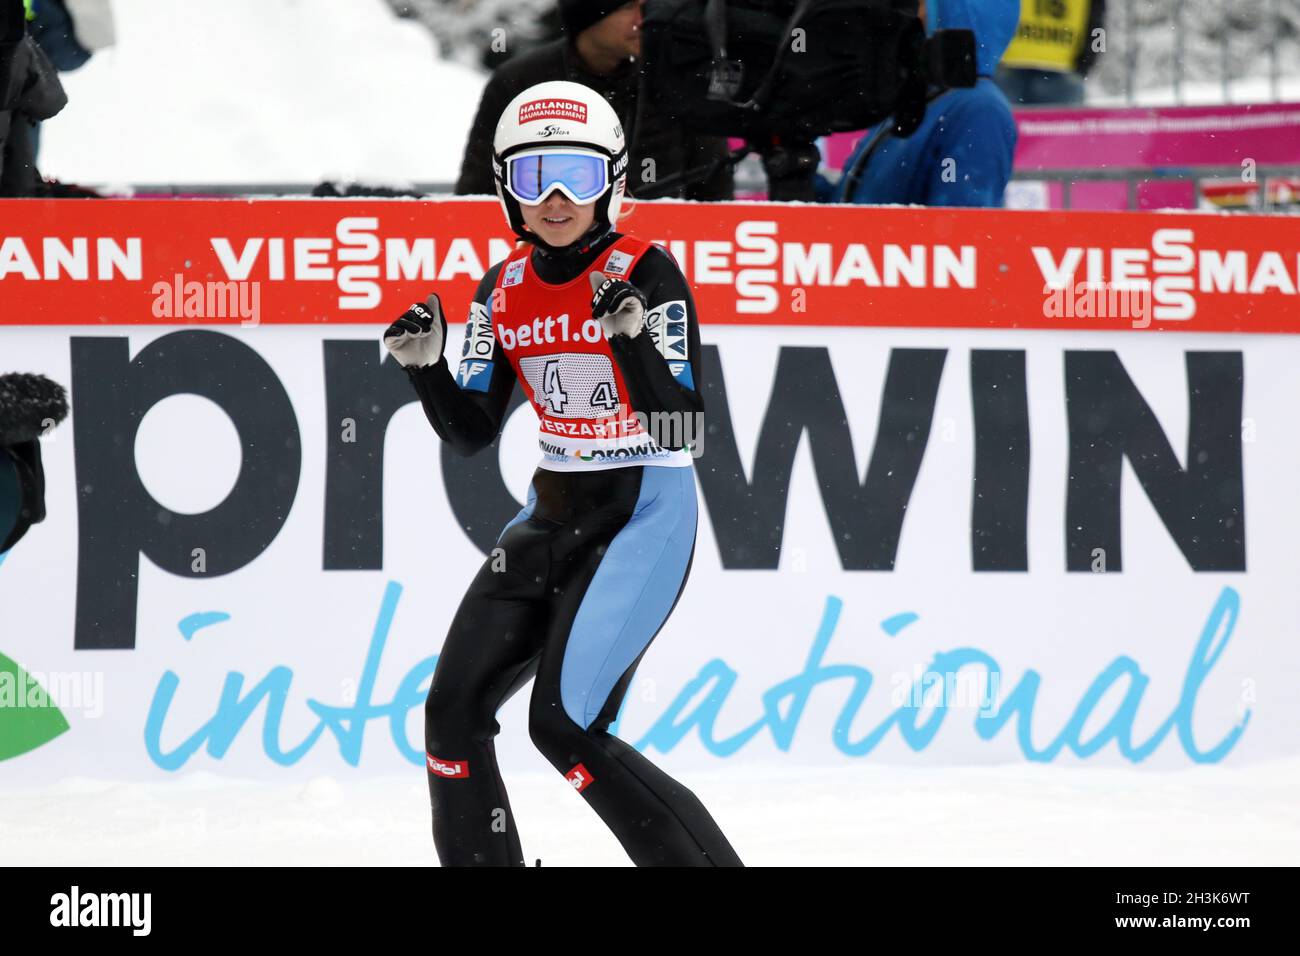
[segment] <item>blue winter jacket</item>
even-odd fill
[[[976,37],[978,78],[975,87],[948,90],[932,100],[918,129],[905,140],[887,134],[866,161],[851,196],[844,196],[850,172],[871,142],[878,127],[867,130],[844,165],[844,175],[834,185],[819,173],[816,179],[817,200],[874,204],[896,203],[935,206],[1000,206],[1011,171],[1017,134],[1009,102],[990,77],[1014,35],[1020,12],[1020,0],[928,0],[926,29],[971,29]]]

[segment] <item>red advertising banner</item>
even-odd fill
[[[673,254],[692,286],[703,322],[720,324],[1289,333],[1300,331],[1300,222],[1293,218],[1186,214],[1047,212],[900,207],[659,201],[638,203],[619,228],[662,244]],[[431,291],[438,290],[453,319],[462,320],[478,278],[514,246],[498,206],[490,200],[215,200],[0,201],[0,325],[216,325],[385,323]]]

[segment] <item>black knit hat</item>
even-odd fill
[[[573,37],[626,4],[629,0],[558,0],[559,15],[566,35]]]

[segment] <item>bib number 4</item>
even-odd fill
[[[559,359],[546,362],[543,372],[542,388],[549,411],[554,414],[561,414],[565,412],[570,400],[569,391],[561,379]],[[606,380],[598,381],[591,393],[587,403],[590,408],[599,409],[610,414],[616,413],[619,405],[615,386],[613,382]]]
[[[554,360],[546,364],[543,375],[543,389],[551,413],[563,413],[568,397],[560,381],[559,370],[559,360]]]
[[[607,381],[602,381],[595,387],[589,400],[590,406],[602,408],[612,413],[617,410],[618,403],[613,394],[614,390],[611,383]]]

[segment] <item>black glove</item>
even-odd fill
[[[641,331],[648,306],[647,298],[635,286],[624,280],[607,278],[599,270],[589,274],[593,290],[592,315],[601,322],[607,340],[616,333],[634,337]]]
[[[437,364],[442,358],[447,335],[447,328],[439,298],[435,292],[427,298],[425,305],[414,304],[385,331],[383,339],[385,345],[403,367],[429,367]]]

